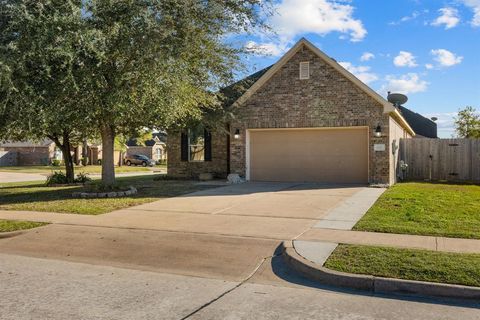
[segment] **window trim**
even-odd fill
[[[205,142],[204,140],[203,151],[203,160],[192,160],[191,157],[191,150],[190,146],[191,146],[190,140],[191,134],[192,129],[189,128],[187,131],[187,144],[188,158],[188,162],[205,162]]]

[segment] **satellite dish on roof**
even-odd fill
[[[388,101],[397,107],[402,105],[406,103],[408,101],[408,97],[406,95],[398,93],[392,93],[388,92],[388,98],[387,96]]]

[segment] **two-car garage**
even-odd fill
[[[368,127],[353,127],[349,128],[270,129],[248,130],[247,137],[247,178],[252,181],[284,181],[307,182],[342,183],[368,183]]]

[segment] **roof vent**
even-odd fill
[[[408,97],[405,95],[398,93],[394,93],[388,92],[388,98],[387,96],[388,101],[394,105],[396,107],[398,107],[404,104],[408,101]]]
[[[300,80],[310,79],[308,78],[310,78],[309,63],[310,62],[300,62],[300,72],[299,70],[300,76]]]

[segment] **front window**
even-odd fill
[[[188,134],[188,145],[189,157],[189,161],[205,161],[205,148],[204,131],[203,127],[200,126],[194,129],[189,129]]]
[[[162,150],[159,148],[157,148],[156,151],[157,159],[160,160],[162,159]]]

